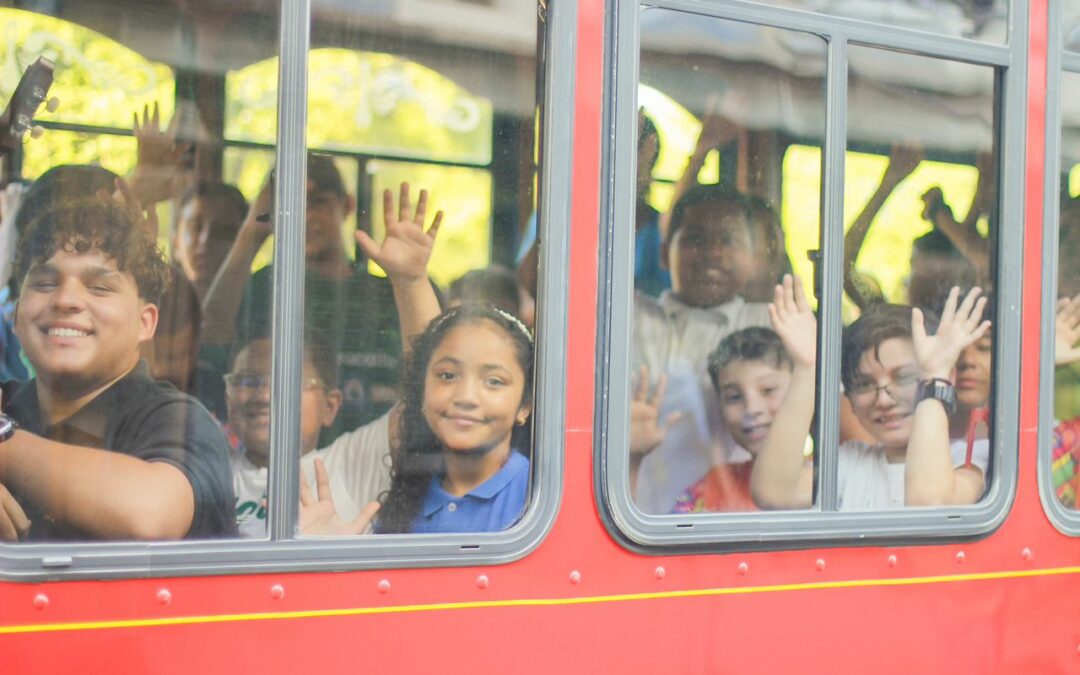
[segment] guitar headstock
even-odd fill
[[[54,63],[45,57],[39,57],[24,73],[0,119],[0,152],[13,150],[20,145],[25,134],[31,131],[34,116],[48,95],[54,76]],[[55,110],[55,99],[51,99],[47,104],[50,110]]]

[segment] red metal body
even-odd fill
[[[1080,542],[1056,532],[1042,510],[1037,487],[1040,284],[1047,32],[1047,0],[1031,1],[1025,223],[1025,236],[1020,418],[1018,490],[1010,513],[1001,529],[976,543],[651,557],[629,552],[611,538],[598,517],[593,484],[594,374],[603,61],[604,2],[597,0],[580,1],[567,370],[564,492],[555,526],[537,550],[515,563],[496,567],[283,574],[35,584],[0,583],[0,672],[214,673],[257,672],[594,672],[899,673],[1080,673],[1080,625],[1073,618],[1080,572]]]

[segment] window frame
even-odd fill
[[[629,372],[632,357],[633,241],[627,229],[615,225],[633,220],[633,201],[616,197],[633,193],[636,170],[636,98],[640,52],[640,12],[653,8],[686,12],[704,17],[749,23],[817,35],[826,41],[826,114],[822,184],[822,298],[841,298],[843,279],[843,238],[844,160],[847,144],[848,44],[890,50],[993,67],[1001,96],[995,100],[999,149],[998,223],[1023,222],[1023,162],[1025,127],[1028,4],[1022,0],[1011,0],[1009,12],[1009,43],[998,46],[909,29],[736,0],[647,0],[629,5],[611,2],[606,55],[605,129],[601,280],[599,306],[597,397],[595,484],[599,509],[608,531],[626,547],[646,553],[687,553],[705,550],[749,550],[937,541],[985,536],[1002,524],[1016,495],[1019,371],[1012,356],[1019,353],[1020,264],[1002,264],[1003,251],[1021,251],[1022,228],[998,226],[994,363],[992,477],[985,497],[975,505],[864,512],[836,512],[837,452],[820,453],[817,503],[807,510],[721,514],[657,515],[643,513],[630,500],[628,448]],[[818,397],[818,446],[831,449],[839,446],[839,367],[818,369],[817,391],[835,393]],[[819,319],[819,363],[840,363],[841,302],[822,303]]]
[[[547,5],[543,44],[537,44],[537,78],[545,124],[541,125],[538,208],[538,220],[542,233],[538,291],[534,391],[535,410],[531,492],[523,519],[504,532],[421,535],[409,534],[338,538],[297,538],[292,531],[298,509],[300,410],[303,326],[304,228],[306,172],[307,56],[311,40],[311,0],[282,3],[279,18],[279,57],[276,204],[280,233],[274,256],[272,336],[276,357],[272,369],[271,410],[291,410],[293,415],[271,414],[271,463],[269,477],[268,539],[155,542],[0,543],[0,580],[30,582],[84,578],[98,579],[422,567],[448,567],[505,564],[526,556],[540,544],[551,529],[561,501],[564,446],[566,325],[568,317],[568,263],[573,151],[573,113],[576,75],[577,0],[561,0]]]
[[[1064,0],[1049,0],[1047,15],[1046,99],[1045,104],[1044,176],[1042,251],[1043,264],[1041,281],[1043,292],[1041,297],[1039,413],[1037,435],[1037,481],[1040,500],[1044,511],[1052,525],[1065,536],[1080,537],[1080,510],[1068,508],[1058,500],[1053,487],[1051,446],[1054,422],[1056,364],[1054,359],[1056,306],[1058,290],[1060,208],[1061,196],[1060,190],[1062,126],[1061,99],[1063,76],[1066,72],[1080,74],[1080,53],[1067,51],[1065,47],[1064,14]]]

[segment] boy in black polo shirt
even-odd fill
[[[15,271],[22,287],[15,318],[15,332],[38,375],[16,394],[7,410],[21,430],[0,434],[0,482],[18,504],[3,500],[4,514],[30,540],[208,538],[234,535],[233,501],[226,441],[205,409],[194,399],[150,378],[148,366],[140,358],[140,345],[154,337],[159,301],[169,273],[154,240],[116,206],[90,201],[66,204],[33,221],[20,246]],[[30,525],[18,517],[20,506]],[[0,429],[9,420],[0,416]]]

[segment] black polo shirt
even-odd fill
[[[152,380],[146,361],[141,361],[134,369],[73,415],[50,428],[42,422],[35,380],[28,382],[16,393],[9,407],[9,413],[25,431],[60,442],[115,451],[146,461],[166,462],[180,469],[190,482],[194,495],[194,513],[187,539],[236,536],[234,501],[227,442],[212,417],[197,400],[178,391],[171,384]],[[16,494],[32,523],[29,539],[40,541],[76,540],[87,539],[86,535],[51,519]]]

